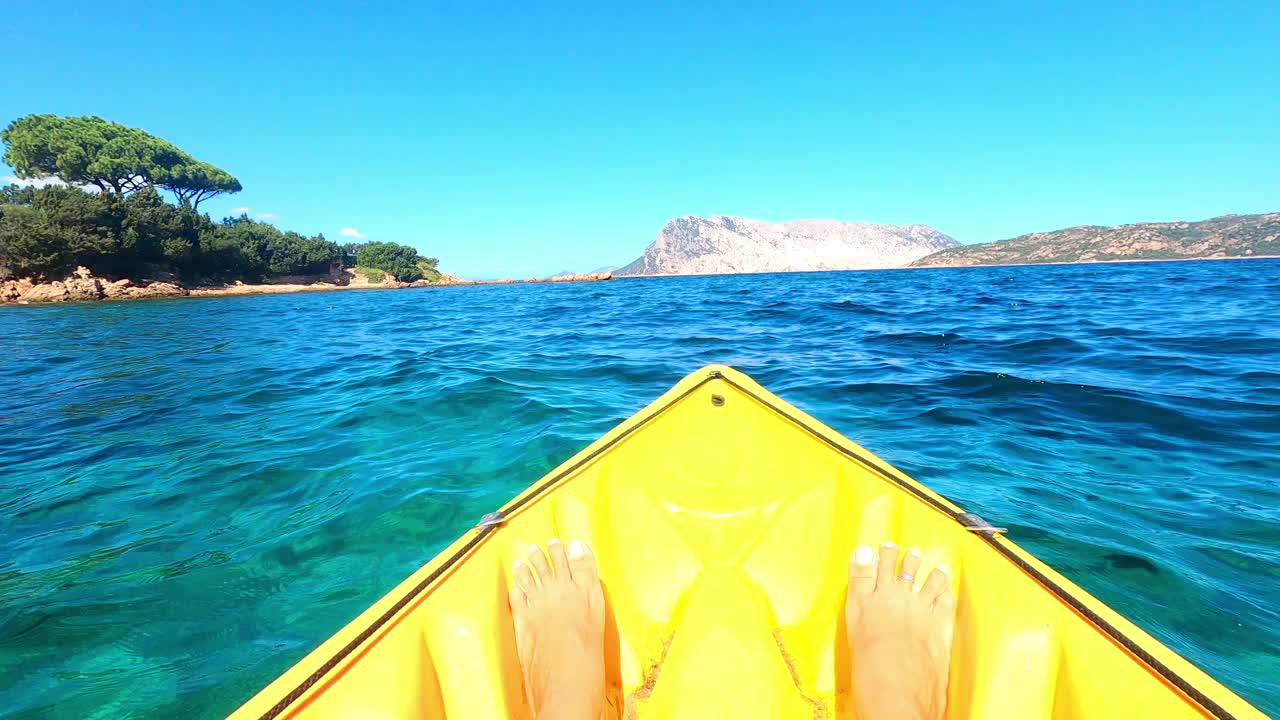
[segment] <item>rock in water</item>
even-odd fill
[[[598,272],[580,274],[572,273],[563,273],[546,279],[547,282],[587,282],[612,280],[613,274],[609,272],[600,273]]]
[[[79,302],[100,300],[103,296],[103,289],[99,279],[88,276],[86,270],[86,275],[82,276],[78,274],[72,278],[68,278],[65,282],[67,300]]]
[[[128,297],[133,298],[143,298],[176,297],[186,296],[190,294],[187,289],[174,283],[164,282],[151,282],[145,286],[139,287],[130,287],[128,290]]]
[[[864,269],[899,267],[943,249],[959,245],[954,239],[923,224],[900,226],[827,220],[805,220],[777,223],[727,216],[698,217],[688,216],[669,221],[652,244],[638,260],[617,271],[618,275],[710,274]]]
[[[119,299],[127,297],[132,285],[131,279],[123,279],[112,282],[103,285],[103,294],[106,299]]]
[[[104,297],[104,285],[99,279],[92,276],[86,268],[80,266],[74,273],[63,280],[36,284],[30,279],[23,279],[3,283],[0,287],[0,302],[44,303],[97,301]]]
[[[60,280],[36,285],[27,292],[21,296],[21,301],[31,303],[64,302],[71,300],[65,283]]]
[[[0,284],[0,303],[7,302],[16,302],[25,294],[34,288],[34,283],[28,278],[6,281]]]

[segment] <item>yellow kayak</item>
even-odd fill
[[[949,565],[958,607],[947,705],[949,718],[1263,718],[1248,703],[1006,538],[1001,531],[939,496],[730,368],[713,365],[689,375],[663,396],[547,475],[463,536],[237,710],[233,718],[527,718],[506,589],[514,560],[550,537],[585,540],[595,552],[607,598],[606,669],[610,713],[624,718],[836,718],[850,715],[850,664],[842,623],[849,555],[857,545],[875,546],[886,539],[923,550],[922,580],[935,563]]]

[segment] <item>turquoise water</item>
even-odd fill
[[[20,718],[220,717],[231,710],[511,495],[706,362],[727,362],[943,493],[1010,530],[1011,536],[1271,714],[1280,709],[1280,261],[1256,261],[637,279],[597,284],[466,287],[0,309],[0,714]]]

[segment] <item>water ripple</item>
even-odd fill
[[[729,362],[960,503],[1010,527],[1014,538],[1270,713],[1280,713],[1280,453],[1280,261],[1229,262],[639,279],[600,284],[474,287],[36,308],[0,307],[0,334],[15,349],[0,355],[0,598],[0,692],[12,717],[220,717],[294,662],[486,513],[694,369],[708,362]]]

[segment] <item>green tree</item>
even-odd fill
[[[37,278],[45,278],[70,269],[67,244],[49,224],[45,215],[36,208],[19,205],[7,205],[0,208],[0,278],[33,276]]]
[[[343,266],[344,255],[342,249],[335,243],[326,239],[322,233],[304,240],[303,244],[306,273],[328,273]]]
[[[359,243],[346,243],[341,246],[341,263],[343,267],[353,267],[358,265],[358,253],[363,244]]]
[[[415,248],[388,242],[368,242],[358,247],[357,254],[357,265],[379,269],[391,274],[400,282],[410,282],[421,278],[425,275],[418,263],[423,260]]]
[[[433,258],[421,258],[413,248],[387,243],[343,247],[319,235],[309,237],[242,216],[215,223],[191,207],[168,203],[154,186],[125,195],[87,192],[75,186],[23,187],[12,185],[0,188],[0,278],[30,276],[51,279],[63,277],[80,264],[99,275],[121,277],[154,277],[153,272],[172,271],[190,280],[260,279],[284,275],[320,275],[339,267],[354,265],[359,258],[403,280],[414,280],[433,269]]]
[[[242,187],[238,180],[219,168],[205,162],[193,162],[171,168],[156,180],[157,185],[174,193],[182,205],[197,209],[202,201],[220,194],[241,192]]]
[[[206,239],[213,253],[221,256],[221,261],[211,269],[246,279],[260,279],[268,275],[272,248],[282,233],[272,225],[243,217],[228,218],[209,236],[202,238],[202,249]]]
[[[55,187],[40,188],[32,197],[32,207],[42,214],[48,227],[58,236],[65,249],[64,264],[49,267],[45,274],[55,276],[69,271],[80,265],[109,272],[115,271],[116,260],[133,254],[125,242],[121,232],[127,212],[119,196],[106,196],[89,193],[74,187]]]
[[[0,213],[4,205],[28,205],[32,202],[36,188],[29,186],[23,186],[15,184],[11,184],[0,188]]]
[[[185,276],[195,276],[203,272],[199,250],[200,233],[213,226],[209,218],[188,207],[176,207],[166,202],[155,189],[150,188],[130,195],[124,202],[126,213],[123,225],[122,248],[127,248],[135,262],[166,264]],[[128,272],[122,267],[118,272]]]
[[[300,268],[305,267],[305,260],[303,244],[306,238],[295,232],[289,232],[278,234],[268,240],[267,248],[268,256],[268,270],[271,274],[280,275],[295,274]]]
[[[340,259],[340,250],[336,244],[327,241],[321,236],[309,238],[295,232],[286,232],[270,240],[268,244],[268,272],[277,275],[310,275],[328,272],[335,261]]]
[[[221,169],[196,160],[170,143],[145,132],[96,117],[62,117],[54,115],[31,115],[12,121],[0,134],[6,146],[4,161],[22,178],[57,177],[70,184],[95,186],[104,193],[126,194],[153,185],[174,192],[181,204],[197,208],[200,202],[217,194],[238,192],[242,187],[236,179]]]

